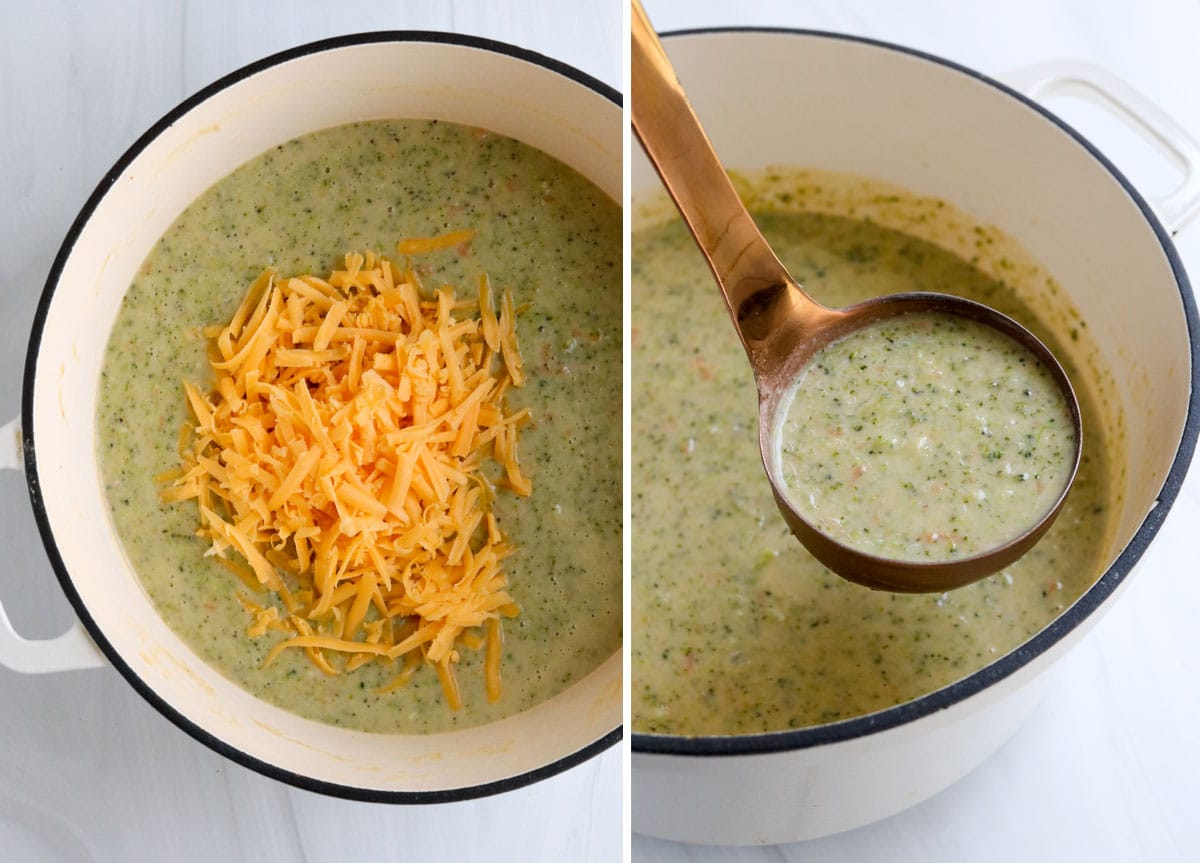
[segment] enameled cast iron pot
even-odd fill
[[[216,181],[258,153],[297,136],[337,124],[381,118],[434,118],[481,127],[522,140],[574,168],[619,202],[622,192],[622,114],[619,94],[586,75],[540,55],[482,39],[422,32],[388,32],[332,39],[284,52],[235,72],[193,96],[149,130],[106,175],[72,227],[53,265],[35,319],[26,365],[21,416],[0,434],[0,465],[24,468],[38,524],[50,561],[81,623],[58,640],[32,643],[19,638],[0,609],[0,662],[22,671],[48,671],[110,663],[155,707],[194,737],[241,764],[305,788],[351,798],[390,802],[439,802],[499,792],[560,772],[620,739],[622,697],[620,653],[567,691],[523,713],[486,726],[437,735],[381,735],[344,730],[300,718],[253,697],[201,661],[159,618],[127,561],[110,522],[95,454],[97,385],[105,344],[124,292],[151,246],[185,207]]]
[[[1094,147],[1024,95],[961,66],[897,46],[815,32],[729,30],[674,33],[663,42],[724,164],[739,170],[795,164],[871,177],[944,200],[1013,236],[1054,276],[1079,308],[1116,379],[1115,390],[1125,411],[1128,472],[1111,566],[1083,597],[1025,645],[959,682],[906,704],[847,721],[789,732],[737,737],[632,736],[632,827],[643,834],[717,845],[771,843],[817,837],[869,823],[923,800],[967,773],[1005,740],[1034,707],[1049,668],[1108,609],[1160,526],[1180,486],[1197,438],[1197,316],[1191,289],[1162,221],[1175,230],[1200,206],[1199,150],[1175,125],[1100,70],[1064,64],[1027,71],[1022,83],[1034,96],[1057,88],[1122,106],[1188,167],[1188,181],[1154,210]],[[631,174],[636,229],[639,205],[661,189],[657,177],[635,146]]]

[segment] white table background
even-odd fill
[[[390,806],[347,802],[293,789],[224,760],[174,727],[138,696],[113,669],[26,678],[0,668],[0,859],[9,863],[64,861],[245,861],[444,860],[448,859],[606,861],[621,859],[621,747],[534,786],[481,800],[431,806]],[[226,73],[278,50],[338,34],[384,29],[442,30],[490,37],[556,57],[622,90],[622,6],[615,0],[494,0],[296,3],[232,2],[0,2],[0,370],[0,421],[18,414],[24,354],[35,306],[54,255],[76,214],[103,174],[142,132],[182,99]],[[45,560],[22,479],[10,472],[0,478],[0,598],[27,637],[49,637],[65,630],[73,615]]]
[[[1200,471],[1193,470],[1170,516],[1122,599],[1057,670],[1052,690],[1026,726],[990,760],[963,781],[929,801],[883,822],[822,840],[763,849],[700,848],[634,836],[631,850],[638,863],[789,861],[907,861],[971,863],[990,861],[1200,861],[1200,651],[1196,620],[1200,605]],[[1200,4],[1192,0],[1151,0],[1147,2],[931,2],[688,0],[643,0],[658,30],[738,24],[817,28],[868,36],[919,48],[996,76],[1017,67],[1053,59],[1081,59],[1103,66],[1146,95],[1195,136],[1200,136]],[[1163,193],[1179,181],[1179,174],[1140,146],[1133,146],[1090,112],[1082,112],[1078,125],[1144,193]],[[1176,237],[1178,249],[1194,280],[1200,283],[1200,219]]]
[[[391,807],[334,800],[287,787],[221,759],[161,718],[111,669],[29,678],[0,669],[0,859],[7,861],[163,860],[318,861],[363,858],[438,860],[486,853],[491,860],[613,860],[619,855],[621,760],[617,749],[533,787],[482,800],[425,807]],[[1200,607],[1200,474],[1194,471],[1137,576],[1116,607],[1058,669],[1054,689],[1019,734],[979,770],[935,799],[879,824],[827,839],[769,849],[709,849],[633,837],[632,853],[638,861],[1038,861],[1187,861],[1200,859],[1200,665],[1194,620]],[[621,0],[469,0],[309,3],[210,2],[40,3],[0,0],[0,369],[0,420],[17,414],[25,343],[46,272],[69,225],[100,177],[138,135],[185,96],[246,62],[315,38],[372,29],[434,29],[488,36],[554,56],[621,88]],[[1200,5],[1192,0],[1133,2],[869,2],[865,0],[645,0],[660,29],[737,24],[808,27],[860,34],[917,47],[993,74],[1046,59],[1085,59],[1105,67],[1144,93],[1195,135],[1200,136]],[[25,635],[45,637],[62,631],[73,617],[45,561],[22,480],[0,475],[0,597]],[[1166,192],[1178,175],[1094,116],[1064,111],[1148,194]],[[1184,264],[1200,280],[1200,223],[1176,237]]]

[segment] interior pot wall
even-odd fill
[[[81,611],[108,654],[213,743],[297,776],[354,789],[419,792],[466,789],[533,772],[592,745],[619,726],[621,714],[621,661],[617,654],[584,681],[534,709],[482,728],[429,736],[376,735],[347,731],[305,720],[253,698],[201,661],[159,618],[126,559],[111,526],[96,459],[96,392],[107,336],[131,277],[159,236],[192,200],[231,170],[263,150],[309,131],[354,121],[394,117],[435,118],[484,127],[525,141],[580,171],[616,200],[621,198],[621,108],[584,85],[538,65],[481,48],[430,42],[389,41],[348,46],[306,55],[265,69],[209,96],[161,130],[112,181],[71,248],[44,316],[31,412],[38,488],[58,553]]]

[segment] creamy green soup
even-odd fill
[[[836,541],[875,556],[904,561],[948,561],[986,552],[1017,537],[1035,524],[1057,501],[1071,475],[1076,448],[1071,410],[1054,377],[1035,355],[1009,336],[976,321],[944,313],[922,313],[879,320],[820,349],[805,366],[786,407],[779,433],[780,463],[788,501],[812,526]]]
[[[361,123],[318,132],[267,151],[219,182],[186,210],[156,245],[129,288],[114,326],[101,375],[98,417],[101,463],[114,526],[149,596],[168,624],[204,658],[254,694],[318,721],[376,732],[431,732],[483,723],[523,710],[566,688],[621,648],[621,492],[622,220],[620,206],[564,165],[514,140],[455,125],[418,120]],[[465,709],[449,711],[433,668],[421,669],[407,686],[386,694],[375,691],[394,678],[400,668],[375,663],[329,678],[293,649],[264,670],[262,660],[280,636],[247,637],[248,614],[235,596],[240,584],[204,554],[208,543],[197,537],[194,504],[161,505],[156,475],[177,465],[177,433],[186,416],[182,381],[212,387],[201,327],[227,322],[253,278],[268,264],[286,274],[327,273],[351,250],[393,253],[397,239],[468,228],[477,231],[471,245],[414,258],[429,289],[448,282],[471,293],[480,273],[488,273],[498,293],[508,289],[525,309],[516,323],[526,365],[527,385],[508,394],[512,410],[530,409],[534,421],[522,430],[519,457],[535,491],[527,500],[502,492],[495,505],[502,527],[519,551],[506,561],[510,592],[523,611],[505,625],[501,700],[491,705],[484,696],[483,653],[464,649],[457,673]]]
[[[869,590],[833,575],[805,552],[781,519],[763,473],[757,445],[757,400],[750,368],[703,261],[680,222],[635,231],[632,248],[632,722],[639,732],[685,735],[755,733],[816,725],[875,711],[930,692],[993,662],[1042,628],[1094,582],[1105,563],[1107,530],[1117,495],[1105,448],[1111,426],[1091,388],[1080,392],[1085,434],[1080,472],[1056,524],[1031,552],[1003,572],[967,587],[939,595],[901,595]],[[819,180],[780,181],[773,208],[756,212],[755,218],[789,270],[820,302],[837,307],[886,293],[926,290],[960,294],[987,303],[1024,323],[1065,360],[1073,380],[1102,378],[1092,367],[1085,376],[1063,348],[1087,337],[1081,320],[1029,308],[1009,284],[941,247],[866,219],[802,210],[805,203],[824,200]],[[944,205],[858,192],[855,200],[881,207],[904,207],[912,224],[926,224]],[[991,249],[991,235],[979,229],[980,255]],[[955,222],[970,239],[971,226]]]

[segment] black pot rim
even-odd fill
[[[435,43],[488,51],[546,69],[586,87],[619,107],[623,103],[619,91],[572,66],[541,54],[488,38],[434,31],[398,30],[368,32],[324,38],[273,54],[225,75],[184,100],[149,128],[115,163],[100,181],[71,226],[52,265],[36,311],[26,358],[22,388],[22,444],[26,479],[39,534],[62,589],[90,637],[112,665],[143,698],[185,733],[237,764],[299,788],[341,798],[369,802],[404,804],[443,803],[477,798],[517,789],[564,771],[607,749],[623,737],[619,726],[580,749],[525,773],[481,784],[447,789],[419,791],[382,790],[332,783],[288,770],[231,745],[182,714],[134,671],[106,637],[78,593],[60,553],[45,508],[38,475],[33,410],[36,365],[46,321],[57,284],[73,248],[97,207],[131,162],[165,130],[207,99],[262,71],[317,53],[378,43]]]
[[[1091,588],[1044,629],[1011,652],[961,680],[910,701],[875,712],[842,721],[793,730],[732,736],[688,736],[636,733],[631,734],[631,749],[634,754],[705,757],[756,755],[814,748],[838,743],[897,728],[958,704],[1017,672],[1055,645],[1105,603],[1149,547],[1177,496],[1192,458],[1200,428],[1200,320],[1187,275],[1170,236],[1138,191],[1098,149],[1065,122],[1029,98],[998,81],[968,67],[919,50],[876,39],[833,32],[805,29],[757,27],[721,27],[678,30],[662,34],[665,40],[696,35],[755,34],[813,37],[871,46],[926,61],[981,82],[1016,99],[1071,137],[1112,175],[1138,207],[1157,238],[1174,274],[1185,315],[1191,353],[1192,378],[1187,414],[1180,443],[1155,505],[1121,554]]]

